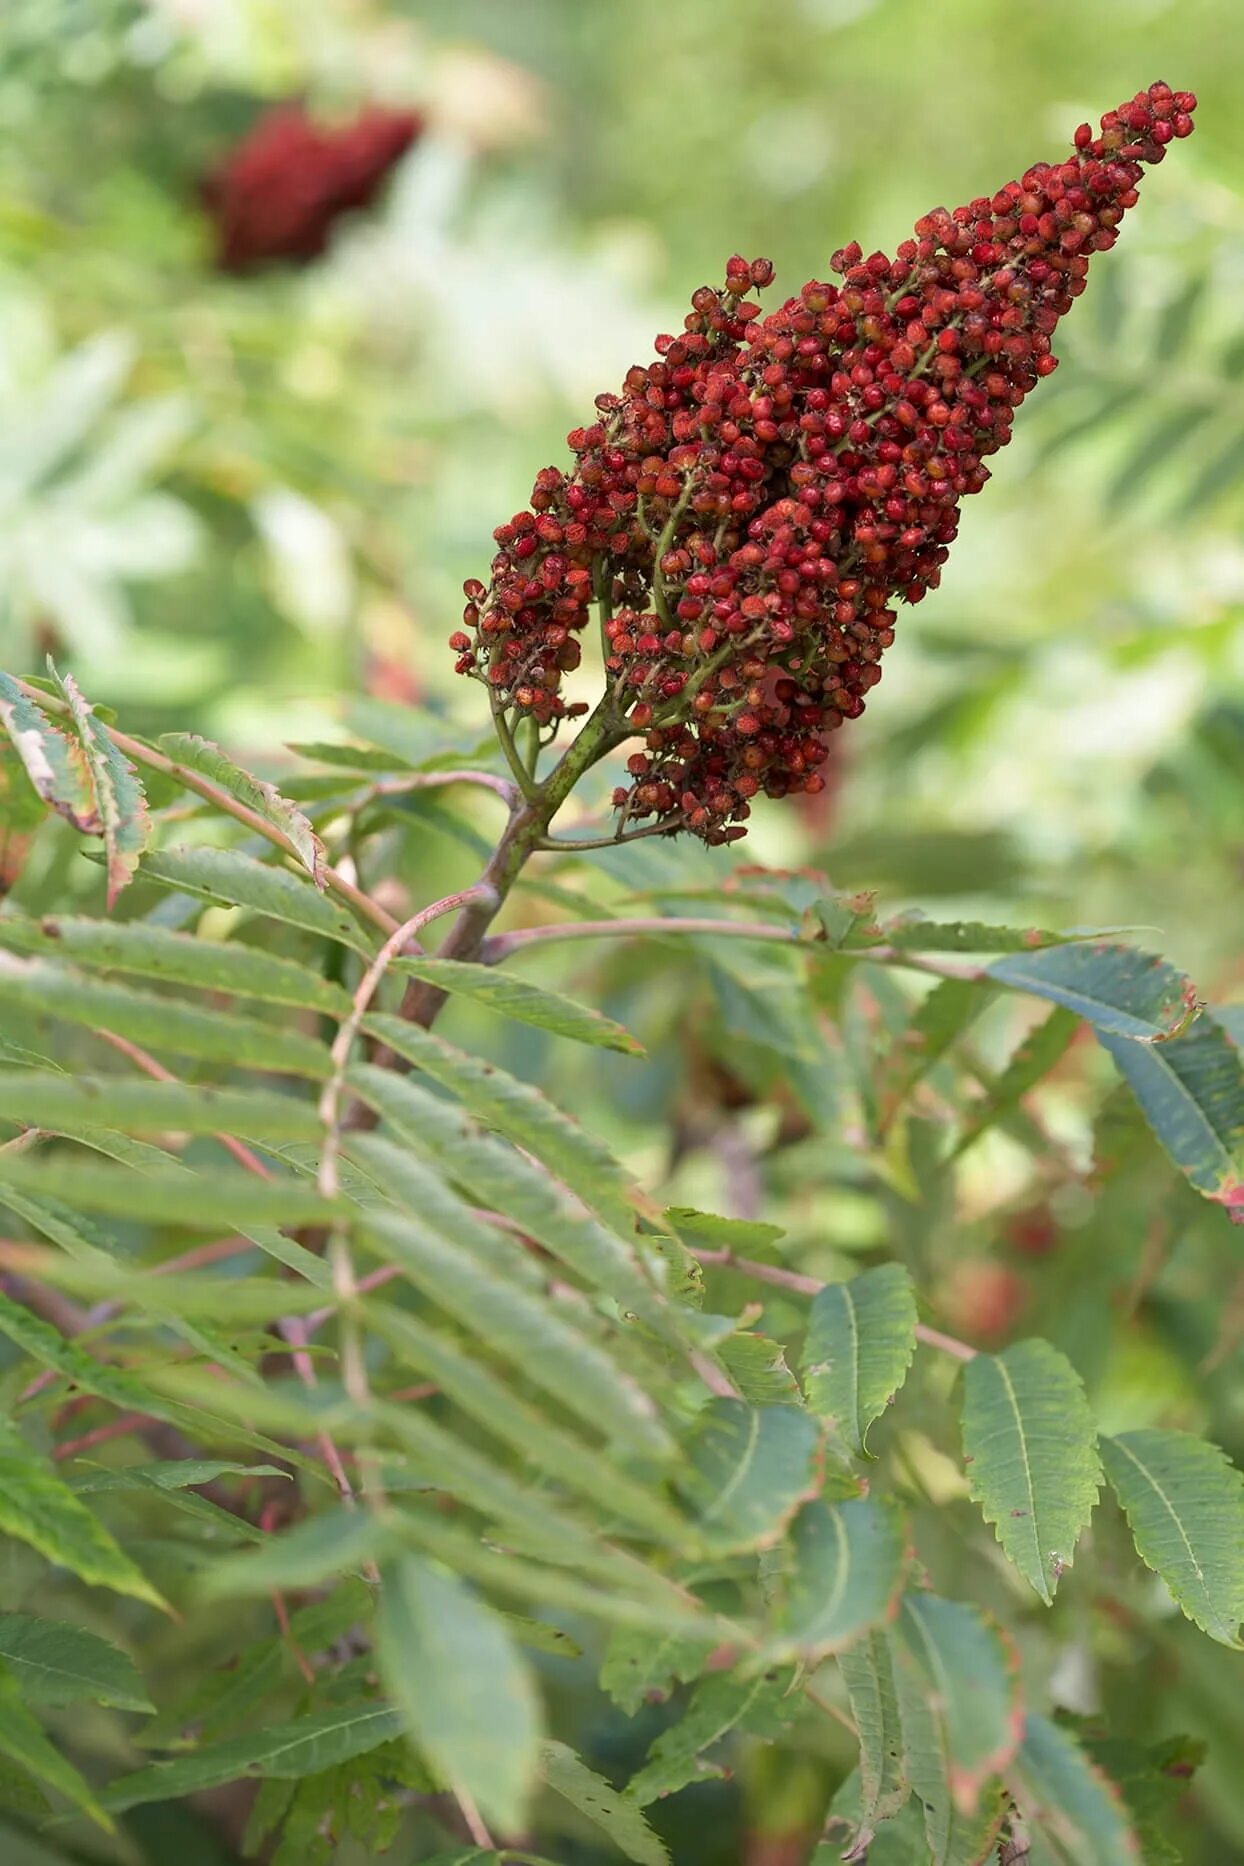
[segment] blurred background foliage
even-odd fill
[[[1196,136],[1145,184],[1143,203],[1060,335],[1061,369],[1028,408],[983,500],[971,500],[940,592],[905,618],[866,717],[835,741],[834,783],[813,808],[767,806],[736,859],[650,843],[557,873],[557,886],[612,902],[633,890],[715,890],[746,861],[825,871],[839,888],[879,888],[885,905],[1055,926],[1126,924],[1189,971],[1217,1004],[1244,1006],[1244,336],[1244,47],[1238,0],[781,0],[624,0],[8,0],[0,17],[0,664],[35,671],[49,650],[138,732],[191,727],[297,789],[285,743],[361,736],[410,757],[482,732],[477,693],[450,673],[461,580],[488,564],[491,527],[515,510],[565,434],[735,250],[770,255],[793,290],[847,238],[892,249],[920,211],[989,190],[1067,143],[1073,128],[1158,76],[1199,92]],[[941,1111],[935,1076],[922,1118],[889,1135],[869,1114],[869,1054],[903,1030],[912,1006],[875,967],[824,986],[825,1029],[812,1029],[783,956],[664,956],[633,946],[610,956],[561,949],[544,974],[598,999],[649,1043],[652,1062],[565,1058],[480,1017],[471,1034],[606,1132],[672,1201],[787,1223],[787,1258],[830,1276],[897,1242],[960,1331],[986,1344],[1043,1331],[1076,1359],[1105,1430],[1160,1422],[1204,1432],[1244,1455],[1244,1286],[1224,1216],[1127,1151],[1128,1123],[1091,1048],[1075,1047],[1029,1114],[994,1122],[948,1187],[933,1165]],[[1179,1836],[1189,1862],[1244,1860],[1243,1715],[1238,1662],[1168,1614],[1132,1619],[1122,1578],[1117,1616],[1090,1628],[1090,1578],[1078,1569],[1026,1655],[1073,1711],[1126,1702],[1131,1734],[1149,1741],[1188,1728],[1212,1745]],[[341,222],[314,264],[219,272],[201,185],[270,107],[293,98],[333,123],[375,104],[418,111],[423,127],[375,207]],[[472,879],[479,850],[462,818],[407,799],[379,812],[366,862],[428,894]],[[749,1799],[753,1828],[799,1797],[798,1760],[756,1753],[733,1782],[689,1791],[662,1816],[680,1863],[722,1859],[730,1797]],[[940,1375],[928,1375],[931,1430],[904,1443],[913,1490],[949,1503],[921,1533],[930,1572],[987,1601],[999,1571],[967,1576],[959,1474],[935,1448]],[[100,886],[55,826],[41,832],[18,889],[28,909]],[[1001,1006],[978,1031],[984,1093],[1024,1030]],[[599,1700],[586,1744],[605,1766],[642,1745]],[[519,913],[540,917],[549,871],[520,894]],[[1124,1162],[1092,1199],[1094,1153]]]

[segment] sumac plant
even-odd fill
[[[1111,1361],[1114,1323],[1143,1312],[1156,1287],[1178,1333],[1182,1283],[1227,1289],[1244,1196],[1244,1083],[1237,1013],[1215,1014],[1177,968],[1112,932],[939,922],[800,873],[736,865],[753,800],[818,789],[830,733],[861,712],[904,604],[935,586],[966,496],[1053,360],[1052,335],[1196,101],[1158,83],[995,194],[924,216],[893,258],[843,247],[832,270],[766,316],[751,299],[774,267],[739,259],[571,440],[573,464],[540,472],[529,508],[499,527],[490,580],[470,583],[456,666],[487,691],[496,735],[464,753],[429,714],[366,742],[306,746],[279,789],[192,734],[139,741],[90,706],[69,673],[2,680],[7,898],[0,920],[3,1423],[0,1427],[0,1798],[5,1862],[224,1860],[795,1860],[1113,1866],[1178,1859],[1163,1825],[1201,1761],[1197,1692],[1231,1703],[1244,1606],[1244,1482],[1208,1437],[1214,1379],[1240,1348],[1239,1300],[1190,1352],[1204,1379],[1149,1396]],[[665,1166],[637,1114],[682,1069]],[[593,1118],[580,1121],[532,1079],[551,1073]],[[1001,1140],[1008,1165],[996,1193],[976,1165]],[[431,898],[448,837],[461,885]],[[571,965],[605,1009],[559,990]],[[626,1012],[662,1045],[645,1062]]]

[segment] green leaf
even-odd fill
[[[449,1174],[488,1209],[500,1210],[587,1283],[605,1293],[667,1339],[671,1329],[671,1314],[628,1231],[622,1235],[573,1200],[550,1172],[494,1135],[484,1133],[462,1110],[419,1083],[367,1064],[350,1070],[349,1084],[379,1113],[405,1146],[407,1181],[417,1163],[411,1149],[435,1168],[437,1178]],[[479,1229],[460,1199],[453,1219],[455,1235]],[[416,1207],[425,1216],[433,1192],[422,1190]],[[367,1151],[353,1138],[349,1144],[354,1157],[365,1160]],[[504,1248],[512,1266],[515,1252],[508,1242]]]
[[[942,979],[923,999],[886,1060],[881,1094],[883,1127],[888,1125],[916,1085],[937,1065],[993,997],[992,992],[974,980]]]
[[[1212,1015],[1204,1012],[1186,1032],[1159,1046],[1138,1046],[1104,1035],[1100,1039],[1131,1087],[1153,1131],[1176,1164],[1200,1193],[1224,1206],[1234,1222],[1244,1222],[1244,1058],[1228,1032]]]
[[[1095,1426],[1080,1378],[1065,1357],[1047,1341],[1021,1340],[998,1355],[978,1354],[965,1365],[962,1433],[972,1497],[981,1505],[986,1521],[992,1523],[1004,1552],[1048,1606],[1062,1574],[1072,1561],[1075,1545],[1095,1506],[1101,1481]]]
[[[355,1572],[384,1552],[392,1539],[383,1521],[374,1511],[343,1507],[324,1510],[267,1539],[260,1547],[208,1568],[199,1582],[206,1597],[224,1599],[266,1596],[273,1591],[312,1588],[343,1573]]]
[[[364,1020],[364,1029],[458,1097],[475,1118],[496,1129],[517,1146],[526,1149],[582,1199],[586,1206],[625,1235],[634,1219],[627,1202],[631,1182],[608,1149],[537,1090],[494,1065],[453,1048],[437,1036],[394,1017],[374,1015]]]
[[[218,746],[191,733],[161,734],[159,746],[176,765],[207,778],[283,835],[318,887],[323,889],[324,848],[307,817],[272,784],[259,779],[235,764]]]
[[[925,1593],[908,1593],[903,1602],[898,1634],[922,1682],[925,1706],[932,1721],[943,1776],[957,1810],[966,1817],[976,1812],[984,1784],[1007,1768],[1017,1752],[1022,1732],[1016,1655],[1008,1649],[997,1629],[970,1607]],[[913,1786],[922,1794],[921,1783],[912,1772]]]
[[[412,1217],[370,1210],[360,1215],[360,1229],[387,1260],[398,1264],[423,1293],[578,1417],[596,1426],[612,1440],[640,1451],[665,1452],[669,1441],[650,1397],[599,1343],[583,1333],[552,1304],[515,1283],[503,1282],[487,1269],[465,1256],[450,1239]]]
[[[512,1385],[418,1316],[389,1305],[370,1305],[366,1313],[371,1327],[392,1346],[402,1361],[436,1384],[442,1394],[484,1429],[563,1486],[593,1501],[611,1518],[618,1517],[677,1547],[686,1537],[687,1523],[654,1488],[632,1475],[594,1443],[572,1434],[513,1389]]]
[[[855,1453],[867,1455],[867,1432],[904,1382],[915,1349],[916,1303],[909,1276],[900,1264],[885,1264],[844,1282],[827,1284],[813,1298],[802,1356],[802,1368],[808,1404],[813,1413],[829,1422],[842,1441]]]
[[[1012,1770],[1013,1791],[1024,1818],[1047,1837],[1066,1866],[1138,1866],[1142,1854],[1117,1789],[1065,1731],[1042,1715],[1029,1714],[1024,1723],[1023,1741]]]
[[[46,916],[37,921],[8,913],[0,918],[0,947],[30,955],[59,956],[83,965],[139,975],[150,982],[179,983],[205,990],[331,1013],[349,1011],[350,996],[340,987],[296,961],[239,942],[208,939],[141,921],[117,922],[67,916]]]
[[[322,1079],[330,1072],[329,1054],[325,1046],[298,1032],[231,1013],[199,1007],[94,977],[38,959],[21,959],[0,950],[0,1001],[122,1036],[157,1049],[252,1068]]]
[[[969,1111],[970,1118],[955,1146],[953,1157],[958,1159],[989,1129],[1015,1111],[1025,1096],[1050,1074],[1074,1040],[1082,1025],[1068,1009],[1056,1008],[1019,1043],[1002,1071],[989,1085],[986,1093]]]
[[[39,797],[83,834],[101,835],[102,825],[90,775],[81,746],[61,732],[8,675],[0,672],[0,718]]]
[[[1168,963],[1129,946],[1096,942],[1071,944],[1003,958],[987,968],[988,976],[1009,987],[1037,995],[1069,1010],[1106,1034],[1151,1043],[1172,1039],[1187,1023],[1196,1006],[1195,991],[1186,978]]]
[[[85,1700],[133,1712],[154,1712],[141,1677],[127,1653],[83,1627],[19,1613],[4,1613],[0,1615],[0,1660],[19,1686],[25,1703],[59,1707]]]
[[[86,1781],[49,1740],[22,1701],[18,1680],[0,1672],[0,1751],[38,1780],[65,1796],[107,1831],[112,1831],[112,1823],[99,1805]]]
[[[403,958],[394,962],[392,969],[427,982],[449,993],[465,996],[504,1016],[590,1045],[642,1056],[644,1047],[617,1022],[559,993],[513,977],[487,965],[435,958]]]
[[[168,1801],[239,1779],[300,1779],[346,1763],[400,1734],[404,1720],[391,1706],[371,1700],[340,1705],[290,1722],[276,1724],[160,1762],[114,1781],[101,1798],[105,1807],[115,1813],[155,1801]]]
[[[782,1345],[776,1341],[750,1331],[728,1334],[715,1347],[715,1354],[742,1398],[755,1405],[801,1403],[800,1389],[786,1362]]]
[[[853,1771],[834,1795],[826,1829],[836,1837],[821,1843],[812,1854],[809,1866],[839,1866],[840,1861],[859,1862],[863,1866],[928,1866],[931,1858],[923,1811],[904,1788],[904,1803],[873,1827],[865,1817],[860,1771]],[[844,1851],[842,1843],[844,1835],[849,1843]]]
[[[903,1756],[903,1736],[890,1642],[883,1631],[871,1630],[838,1655],[838,1664],[846,1686],[860,1746],[860,1790],[856,1849],[866,1843],[878,1824],[893,1816],[907,1800],[910,1792]]]
[[[904,1538],[894,1510],[867,1495],[834,1504],[817,1499],[803,1506],[790,1531],[791,1559],[784,1580],[780,1625],[782,1650],[790,1649],[809,1664],[841,1651],[868,1628],[894,1617],[906,1562]]]
[[[965,1810],[952,1796],[950,1782],[952,1769],[942,1708],[943,1695],[897,1636],[891,1642],[903,1740],[904,1769],[923,1815],[926,1851],[911,1857],[915,1866],[981,1866],[994,1850],[1007,1803],[997,1784],[988,1785],[975,1804]]]
[[[374,949],[363,929],[333,897],[319,892],[312,883],[285,869],[234,851],[205,846],[185,846],[147,852],[140,863],[141,877],[214,904],[236,906],[344,944],[369,957]]]
[[[1204,1740],[1178,1735],[1151,1746],[1108,1734],[1102,1727],[1076,1722],[1075,1733],[1079,1746],[1121,1794],[1128,1819],[1139,1843],[1144,1866],[1182,1866],[1183,1854],[1169,1839],[1170,1817],[1188,1792],[1188,1780],[1205,1760],[1208,1747]]]
[[[62,1481],[37,1458],[9,1421],[0,1420],[0,1531],[34,1547],[50,1561],[78,1575],[82,1580],[163,1608],[161,1596],[92,1513],[85,1508]]]
[[[600,1686],[629,1717],[646,1703],[665,1700],[678,1682],[686,1683],[700,1675],[713,1648],[711,1643],[675,1633],[655,1633],[627,1626],[616,1628],[610,1635],[600,1673]]]
[[[640,1866],[669,1866],[669,1854],[631,1797],[619,1794],[609,1783],[586,1766],[574,1751],[561,1742],[547,1741],[541,1747],[543,1783],[593,1823],[621,1853]]]
[[[986,952],[1025,953],[1067,945],[1068,935],[1032,927],[1022,929],[970,921],[946,923],[928,921],[916,912],[886,922],[878,931],[878,938],[886,945],[913,952],[981,953]],[[1086,934],[1082,938],[1098,937]]]
[[[144,792],[132,765],[121,753],[70,675],[54,676],[58,689],[68,704],[88,768],[105,846],[107,877],[107,903],[110,910],[121,892],[133,877],[152,831]]]
[[[1212,1638],[1228,1646],[1240,1648],[1240,1625],[1244,1617],[1244,1476],[1216,1445],[1186,1433],[1148,1428],[1101,1440],[1106,1475],[1127,1517],[1140,1558],[1160,1576],[1185,1615]]]
[[[476,1802],[485,1818],[506,1829],[521,1830],[540,1761],[540,1712],[531,1674],[500,1618],[458,1577],[410,1553],[385,1565],[376,1635],[378,1657],[409,1734],[437,1771]]]
[[[0,1071],[0,1116],[59,1132],[64,1124],[86,1128],[97,1122],[118,1123],[130,1133],[156,1133],[173,1130],[196,1134],[226,1133],[259,1139],[316,1141],[323,1132],[314,1105],[290,1096],[112,1076],[99,1077],[54,1075],[27,1070]],[[55,1184],[54,1168],[47,1177]]]
[[[800,1410],[787,1406],[753,1407],[738,1399],[714,1398],[697,1417],[686,1450],[685,1461],[675,1474],[675,1484],[696,1513],[700,1536],[714,1551],[760,1548],[776,1543],[800,1503],[815,1495],[818,1483],[818,1437],[814,1421]]]
[[[725,1775],[724,1767],[704,1755],[736,1728],[770,1739],[783,1735],[802,1709],[802,1695],[793,1689],[794,1676],[790,1669],[771,1667],[767,1671],[744,1677],[732,1672],[716,1673],[704,1679],[693,1691],[685,1716],[660,1734],[650,1747],[644,1766],[627,1784],[625,1795],[634,1805],[645,1806],[694,1782]]]
[[[217,1233],[230,1226],[241,1230],[268,1223],[291,1227],[331,1223],[342,1209],[322,1199],[313,1188],[289,1179],[268,1181],[241,1172],[181,1173],[152,1173],[145,1177],[114,1166],[85,1165],[57,1158],[54,1167],[33,1157],[0,1154],[0,1202],[4,1202],[6,1186],[38,1196],[53,1187],[67,1206],[112,1214],[134,1222],[154,1221],[181,1224]]]

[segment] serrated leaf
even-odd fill
[[[925,1706],[932,1723],[943,1776],[956,1810],[966,1817],[976,1813],[984,1784],[1007,1769],[1020,1745],[1022,1726],[1016,1659],[996,1629],[971,1607],[914,1591],[904,1599],[896,1633],[923,1682]],[[910,1772],[917,1793],[924,1794],[914,1769]]]
[[[939,1695],[902,1641],[893,1639],[894,1672],[903,1738],[904,1767],[923,1818],[925,1851],[913,1857],[913,1865],[927,1866],[981,1866],[994,1850],[1008,1803],[998,1784],[987,1784],[974,1811],[965,1813],[952,1798],[945,1728],[938,1713]],[[902,1811],[893,1825],[906,1825],[908,1814]]]
[[[81,746],[54,726],[34,700],[28,697],[8,675],[0,672],[0,718],[38,796],[82,834],[101,835],[102,825],[90,774]]]
[[[1011,1773],[1014,1794],[1026,1821],[1042,1832],[1056,1849],[1056,1856],[1068,1866],[1138,1866],[1142,1854],[1117,1789],[1078,1746],[1073,1737],[1043,1716],[1030,1713],[1025,1721],[1023,1740]]]
[[[377,1627],[377,1651],[380,1664],[412,1739],[447,1781],[473,1798],[486,1818],[509,1830],[521,1830],[540,1761],[540,1712],[531,1674],[500,1618],[462,1580],[418,1556],[408,1553],[385,1565]]]
[[[152,832],[144,790],[132,765],[119,750],[70,675],[53,677],[69,707],[88,768],[105,846],[107,878],[107,902],[109,910],[133,876]]]
[[[0,1420],[0,1531],[34,1547],[50,1561],[75,1573],[82,1580],[163,1608],[161,1596],[115,1541],[111,1534],[34,1453],[8,1421]]]
[[[662,1452],[669,1444],[650,1397],[597,1342],[579,1330],[551,1304],[515,1283],[499,1281],[495,1275],[462,1254],[451,1240],[411,1216],[370,1211],[360,1215],[361,1232],[387,1259],[400,1265],[413,1283],[461,1324],[580,1418],[596,1425],[612,1439],[640,1451]]]
[[[642,1046],[624,1027],[599,1012],[554,991],[514,977],[487,965],[435,958],[403,958],[394,962],[392,969],[427,982],[448,993],[465,996],[505,1017],[587,1044],[639,1056],[645,1053]]]
[[[1062,1573],[1071,1565],[1076,1541],[1091,1517],[1102,1481],[1095,1426],[1080,1378],[1065,1357],[1047,1341],[1021,1340],[998,1355],[978,1354],[965,1365],[962,1434],[971,1492],[1007,1555],[1047,1605],[1051,1603]]]
[[[1195,990],[1186,978],[1167,962],[1128,946],[1096,942],[1071,944],[1004,958],[987,967],[988,976],[1007,986],[1042,997],[1074,1013],[1107,1035],[1151,1043],[1169,1041],[1187,1024],[1196,1004]]]
[[[885,1633],[874,1628],[838,1655],[838,1663],[847,1691],[860,1745],[858,1831],[856,1848],[907,1801],[910,1791],[903,1756],[903,1733],[889,1641]]]
[[[813,1298],[801,1362],[808,1405],[814,1414],[828,1421],[847,1447],[865,1456],[868,1429],[881,1416],[906,1377],[915,1349],[916,1303],[909,1275],[901,1265],[886,1263],[845,1282],[826,1284]]]
[[[969,1109],[970,1118],[954,1149],[953,1158],[958,1159],[989,1129],[1015,1111],[1025,1096],[1051,1073],[1078,1034],[1081,1025],[1073,1012],[1057,1007],[1017,1045],[1002,1071],[989,1085],[986,1094]]]
[[[271,1537],[257,1548],[212,1566],[202,1575],[200,1587],[207,1598],[229,1599],[268,1595],[274,1590],[313,1588],[343,1573],[355,1572],[382,1554],[391,1545],[390,1531],[374,1511],[341,1507],[320,1512]]]
[[[666,1339],[675,1328],[669,1310],[632,1243],[577,1204],[551,1174],[507,1143],[484,1132],[452,1103],[420,1084],[367,1064],[349,1071],[348,1082],[384,1119],[402,1145],[399,1177],[391,1140],[369,1146],[367,1136],[349,1140],[349,1150],[399,1203],[444,1227],[511,1280],[539,1282],[526,1258],[507,1238],[501,1243],[494,1228],[473,1217],[468,1206],[443,1183],[448,1176],[480,1200],[486,1209],[501,1211],[592,1287],[602,1291]]]
[[[140,864],[141,877],[214,904],[240,907],[348,946],[369,957],[374,949],[362,927],[332,896],[319,892],[311,882],[285,869],[234,851],[205,846],[184,846],[146,852]]]
[[[79,964],[139,975],[149,981],[184,984],[201,989],[332,1013],[349,1010],[350,997],[343,989],[297,961],[237,942],[211,940],[140,921],[118,922],[68,916],[46,916],[37,921],[8,913],[0,918],[0,947],[28,955],[61,956]]]
[[[1120,1792],[1129,1822],[1138,1842],[1144,1866],[1182,1866],[1183,1855],[1168,1836],[1168,1817],[1188,1792],[1188,1781],[1205,1759],[1208,1745],[1201,1739],[1177,1736],[1151,1746],[1106,1733],[1102,1728],[1077,1722],[1073,1729],[1078,1746],[1105,1775],[1109,1783]]]
[[[777,1540],[800,1503],[816,1494],[820,1448],[815,1423],[803,1411],[787,1406],[752,1407],[736,1399],[714,1398],[698,1416],[687,1445],[685,1460],[675,1474],[675,1485],[695,1512],[700,1537],[717,1551],[766,1547]]]
[[[783,1348],[779,1342],[750,1331],[727,1334],[715,1347],[715,1354],[742,1398],[755,1405],[778,1404],[801,1405],[800,1389],[786,1362]]]
[[[360,1756],[401,1734],[402,1716],[387,1704],[370,1701],[341,1705],[290,1722],[278,1724],[160,1762],[114,1781],[100,1799],[112,1813],[157,1801],[166,1801],[240,1779],[302,1779]]]
[[[20,1613],[0,1613],[0,1660],[18,1685],[26,1703],[58,1707],[85,1701],[136,1712],[153,1712],[155,1708],[148,1697],[142,1679],[127,1653],[83,1627]]]
[[[135,1222],[152,1221],[176,1223],[215,1232],[229,1225],[239,1229],[270,1223],[290,1227],[328,1223],[342,1214],[342,1208],[322,1199],[313,1188],[291,1180],[264,1181],[241,1172],[152,1173],[145,1177],[115,1166],[85,1165],[58,1158],[53,1168],[30,1156],[0,1154],[0,1202],[4,1202],[4,1187],[39,1196],[54,1187],[59,1199],[70,1207],[113,1214]]]
[[[18,1680],[0,1671],[0,1751],[41,1782],[63,1795],[107,1831],[112,1831],[112,1824],[98,1803],[86,1781],[50,1741],[22,1701]]]
[[[1244,1611],[1244,1476],[1217,1446],[1185,1432],[1148,1429],[1102,1439],[1101,1448],[1106,1475],[1127,1517],[1140,1558],[1159,1575],[1186,1616],[1217,1642],[1238,1648]]]
[[[196,1134],[224,1133],[268,1140],[316,1140],[323,1131],[313,1103],[275,1094],[110,1076],[99,1077],[54,1075],[30,1070],[0,1071],[0,1116],[60,1132],[65,1124],[85,1128],[97,1123],[118,1124],[133,1134],[156,1133],[171,1130]]]
[[[257,778],[237,765],[218,746],[192,733],[161,734],[159,746],[176,765],[204,776],[281,833],[302,862],[319,890],[323,888],[324,848],[307,817],[271,783]]]
[[[887,1058],[881,1092],[883,1129],[888,1125],[917,1084],[949,1052],[957,1040],[992,999],[993,993],[976,981],[949,979],[939,981],[921,1002]]]
[[[630,1797],[619,1794],[609,1783],[586,1766],[574,1751],[561,1742],[547,1741],[541,1747],[542,1776],[546,1786],[569,1803],[601,1831],[617,1850],[640,1866],[669,1866],[669,1853]]]
[[[1204,1012],[1188,1030],[1161,1046],[1139,1046],[1101,1034],[1100,1039],[1132,1089],[1154,1133],[1196,1190],[1224,1207],[1236,1223],[1244,1222],[1244,1057],[1229,1033],[1212,1015]]]
[[[575,1435],[550,1419],[483,1363],[475,1359],[421,1317],[385,1304],[367,1310],[372,1328],[391,1345],[402,1361],[436,1384],[442,1394],[481,1426],[566,1488],[593,1501],[611,1517],[617,1517],[677,1546],[686,1534],[686,1523],[654,1489],[602,1452],[600,1446]]]
[[[538,1090],[494,1065],[454,1048],[435,1035],[398,1018],[376,1014],[365,1019],[363,1028],[456,1096],[473,1115],[531,1153],[574,1192],[590,1210],[625,1235],[634,1219],[627,1202],[631,1181],[605,1145],[560,1110]]]
[[[987,952],[1018,953],[1034,951],[1067,944],[1068,935],[1033,927],[1015,928],[972,921],[943,923],[925,920],[920,914],[910,914],[887,922],[879,929],[878,938],[885,944],[902,950],[918,952],[982,953]],[[1095,937],[1086,933],[1082,938]]]
[[[795,1676],[789,1669],[773,1667],[745,1678],[732,1672],[714,1673],[695,1687],[684,1716],[654,1740],[642,1769],[628,1783],[624,1795],[634,1804],[642,1807],[691,1783],[724,1775],[724,1767],[704,1755],[737,1728],[772,1740],[784,1734],[802,1709],[802,1697],[792,1689]]]
[[[782,1605],[778,1619],[780,1649],[790,1649],[809,1664],[841,1651],[867,1629],[895,1616],[905,1565],[905,1542],[895,1512],[874,1498],[865,1496],[832,1503],[817,1499],[803,1506],[790,1531],[791,1556],[784,1578]]]
[[[713,1648],[711,1643],[672,1633],[657,1633],[620,1626],[609,1637],[599,1677],[600,1686],[629,1717],[646,1703],[666,1699],[678,1682],[686,1683],[699,1676]]]
[[[153,1048],[250,1068],[322,1079],[331,1071],[327,1047],[295,1030],[214,1009],[201,1008],[41,960],[18,958],[0,949],[0,1001],[121,1036]]]
[[[669,1207],[663,1214],[665,1220],[685,1243],[695,1246],[729,1250],[733,1255],[754,1256],[765,1251],[777,1243],[785,1234],[782,1227],[758,1221],[724,1217],[687,1207]]]

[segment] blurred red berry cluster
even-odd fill
[[[1146,163],[1161,161],[1167,142],[1190,133],[1195,97],[1160,83],[1076,134],[1074,152],[1061,165],[1038,164],[991,196],[924,216],[893,259],[848,245],[830,259],[841,284],[813,281],[766,318],[749,295],[773,280],[769,260],[730,259],[723,289],[698,289],[682,335],[657,339],[657,361],[630,369],[620,394],[597,397],[598,420],[567,437],[577,460],[569,473],[550,467],[538,474],[530,508],[497,529],[491,584],[467,583],[466,629],[451,636],[459,671],[485,677],[500,700],[546,724],[587,709],[563,698],[563,675],[580,662],[579,633],[599,601],[608,673],[644,748],[629,759],[630,784],[614,794],[627,819],[657,816],[717,844],[742,836],[751,798],[821,790],[828,732],[861,713],[895,633],[895,603],[919,601],[936,583],[957,529],[959,500],[986,484],[985,459],[1008,441],[1016,407],[1054,364],[1050,335],[1084,285],[1091,255],[1113,245]]]
[[[346,124],[331,126],[315,122],[300,105],[285,105],[267,112],[203,183],[202,197],[216,228],[216,262],[221,271],[244,272],[274,261],[304,264],[324,253],[333,224],[346,213],[372,204],[388,172],[419,135],[423,123],[417,112],[371,107]]]

